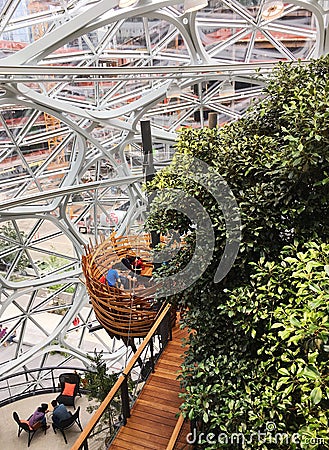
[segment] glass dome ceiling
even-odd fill
[[[140,120],[151,120],[155,167],[162,167],[172,157],[177,128],[207,126],[209,112],[215,112],[219,126],[242,117],[251,103],[261,96],[266,75],[278,61],[309,60],[325,52],[325,23],[328,11],[315,2],[288,3],[256,1],[210,1],[207,7],[193,13],[185,13],[183,4],[169,1],[139,1],[132,7],[120,8],[115,0],[30,1],[26,0],[0,0],[0,59],[0,243],[1,323],[11,333],[16,330],[16,342],[2,351],[0,374],[10,374],[22,368],[59,364],[89,365],[86,355],[95,349],[104,351],[104,356],[114,368],[124,353],[122,343],[110,339],[103,330],[89,331],[96,323],[82,282],[80,261],[84,244],[100,233],[138,231],[144,218],[145,202],[141,188],[142,166]],[[71,323],[76,315],[80,318],[78,329]],[[176,91],[169,94],[174,82]]]

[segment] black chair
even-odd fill
[[[18,438],[23,430],[28,433],[28,447],[29,447],[33,437],[36,432],[40,429],[44,430],[45,435],[46,433],[46,428],[42,427],[42,423],[41,422],[37,422],[37,426],[33,427],[33,428],[29,425],[28,420],[23,420],[19,418],[18,413],[14,411],[13,413],[13,417],[15,421],[18,425],[19,426],[18,433]]]
[[[64,438],[66,444],[67,444],[67,440],[65,435],[64,430],[66,430],[73,426],[75,422],[79,427],[81,431],[83,431],[82,426],[80,422],[79,416],[80,410],[80,406],[79,406],[71,417],[67,419],[62,421],[57,424],[53,422],[52,426],[55,433],[56,433],[56,429],[60,430]]]
[[[56,398],[57,402],[66,406],[73,406],[75,409],[75,398],[78,394],[81,398],[80,387],[80,376],[75,373],[64,373],[59,376],[59,380],[61,389],[61,394]]]

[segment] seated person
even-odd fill
[[[48,404],[42,403],[41,406],[36,409],[36,410],[28,420],[29,426],[33,428],[39,421],[42,425],[43,430],[44,429],[48,429],[50,425],[47,425],[46,418],[46,412],[48,412]]]
[[[4,337],[7,333],[8,327],[4,327],[6,328],[1,328],[0,333],[0,339]]]
[[[64,404],[58,404],[57,400],[55,399],[51,401],[51,405],[53,406],[53,410],[52,419],[55,425],[59,425],[60,422],[70,418],[73,414],[71,412],[67,410]]]
[[[144,269],[144,264],[141,258],[137,256],[132,265],[133,267],[133,271],[138,275],[140,275],[142,271],[143,267]]]
[[[16,338],[16,330],[13,331],[13,332],[4,343],[4,346],[8,346],[10,344],[14,343],[14,339]]]
[[[105,284],[106,284],[106,279],[105,275],[101,275],[101,277],[99,279],[100,283]]]
[[[125,289],[125,290],[130,288],[130,283],[132,279],[132,277],[125,271],[126,267],[121,263],[118,263],[113,266],[113,269],[117,270],[119,275],[119,279],[118,281],[122,288]]]
[[[129,278],[125,276],[120,274],[120,279],[121,287],[125,290],[129,289],[130,287]]]
[[[111,265],[107,273],[106,278],[108,285],[113,287],[116,286],[117,282],[119,279],[119,275],[117,270],[112,267]]]
[[[136,258],[135,256],[130,255],[126,255],[126,257],[121,259],[121,262],[127,269],[132,270],[133,270],[133,265]]]

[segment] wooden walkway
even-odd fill
[[[140,395],[134,405],[131,411],[131,416],[128,420],[126,426],[122,427],[114,440],[110,446],[109,450],[165,450],[169,441],[177,420],[176,414],[179,412],[179,407],[182,402],[178,395],[181,391],[179,382],[177,376],[183,359],[182,355],[184,351],[181,344],[181,340],[183,337],[187,338],[187,331],[181,330],[176,326],[173,330],[173,339],[168,344],[158,361],[155,368],[155,373],[151,374]],[[180,440],[180,445],[176,448],[187,449],[184,435]]]

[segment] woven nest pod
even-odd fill
[[[144,280],[148,280],[152,274],[153,265],[150,261],[150,235],[136,236],[119,236],[112,235],[107,239],[102,238],[101,242],[94,245],[89,244],[85,248],[85,254],[82,258],[82,266],[85,277],[85,284],[98,321],[110,335],[123,338],[145,337],[152,326],[158,313],[154,305],[155,286],[136,286],[136,282],[133,280],[129,289],[123,289],[110,286],[100,280],[106,275],[110,266],[121,262],[121,259],[129,255],[141,257],[144,263],[144,267],[141,274]]]

